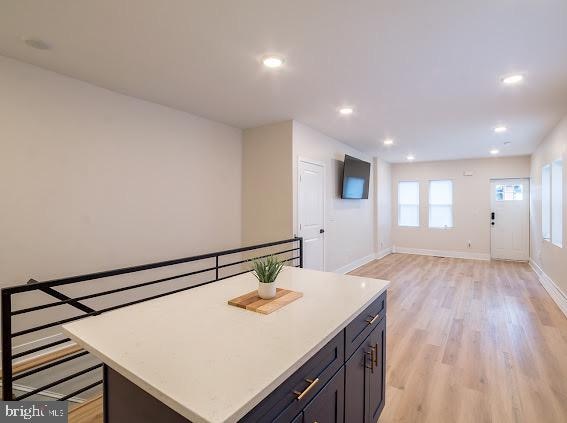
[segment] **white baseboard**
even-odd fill
[[[567,318],[567,295],[561,291],[561,290],[553,281],[543,270],[540,266],[531,259],[529,261],[530,268],[531,267],[537,275],[540,282],[545,289]]]
[[[339,268],[334,271],[336,273],[345,274],[350,272],[374,260],[382,258],[392,253],[392,248],[386,248],[377,253],[368,255],[360,259],[354,261],[346,265]]]
[[[344,274],[348,273],[349,272],[370,262],[375,259],[375,254],[371,254],[359,259],[354,261],[346,265],[339,268],[334,271],[335,273]]]
[[[410,254],[432,256],[436,256],[452,258],[472,259],[479,260],[490,260],[490,254],[486,253],[460,252],[462,251],[448,251],[438,250],[420,249],[403,247],[393,246],[393,252],[397,253]]]
[[[392,254],[393,250],[392,247],[388,247],[376,253],[375,259],[380,259],[390,254]]]

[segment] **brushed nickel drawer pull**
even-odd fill
[[[305,397],[306,394],[319,382],[319,378],[317,378],[313,380],[309,379],[305,379],[309,384],[309,386],[302,392],[297,391],[293,391],[294,394],[297,395],[297,400],[300,400]]]
[[[370,325],[371,325],[379,318],[379,314],[377,314],[377,315],[373,317],[371,315],[371,319],[367,319],[366,322]]]

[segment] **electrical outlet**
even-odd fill
[[[470,249],[472,245],[471,241],[469,239],[468,241],[468,248]]]

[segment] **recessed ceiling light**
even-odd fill
[[[385,139],[383,142],[383,144],[387,146],[391,145],[395,144],[394,143],[393,139]]]
[[[505,126],[498,126],[494,128],[494,132],[497,133],[503,133],[507,131],[507,127]]]
[[[24,38],[23,40],[26,45],[32,48],[40,50],[47,50],[51,47],[46,42],[40,39],[34,38]]]
[[[274,55],[268,55],[263,57],[262,61],[263,65],[269,68],[277,68],[281,67],[284,63],[285,61],[282,57]]]
[[[354,110],[352,107],[343,107],[339,109],[339,113],[342,115],[349,115],[353,114]]]
[[[524,76],[520,74],[512,74],[514,75],[509,75],[502,78],[501,80],[503,84],[508,85],[514,85],[520,83],[524,80]]]
[[[499,150],[497,149],[491,149],[490,152],[491,155],[495,155],[499,154]]]
[[[406,157],[408,161],[413,161],[415,158],[415,156],[411,154]]]

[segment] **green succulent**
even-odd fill
[[[273,283],[283,268],[284,264],[278,257],[272,255],[265,258],[258,259],[252,260],[252,267],[254,276],[262,283]]]

